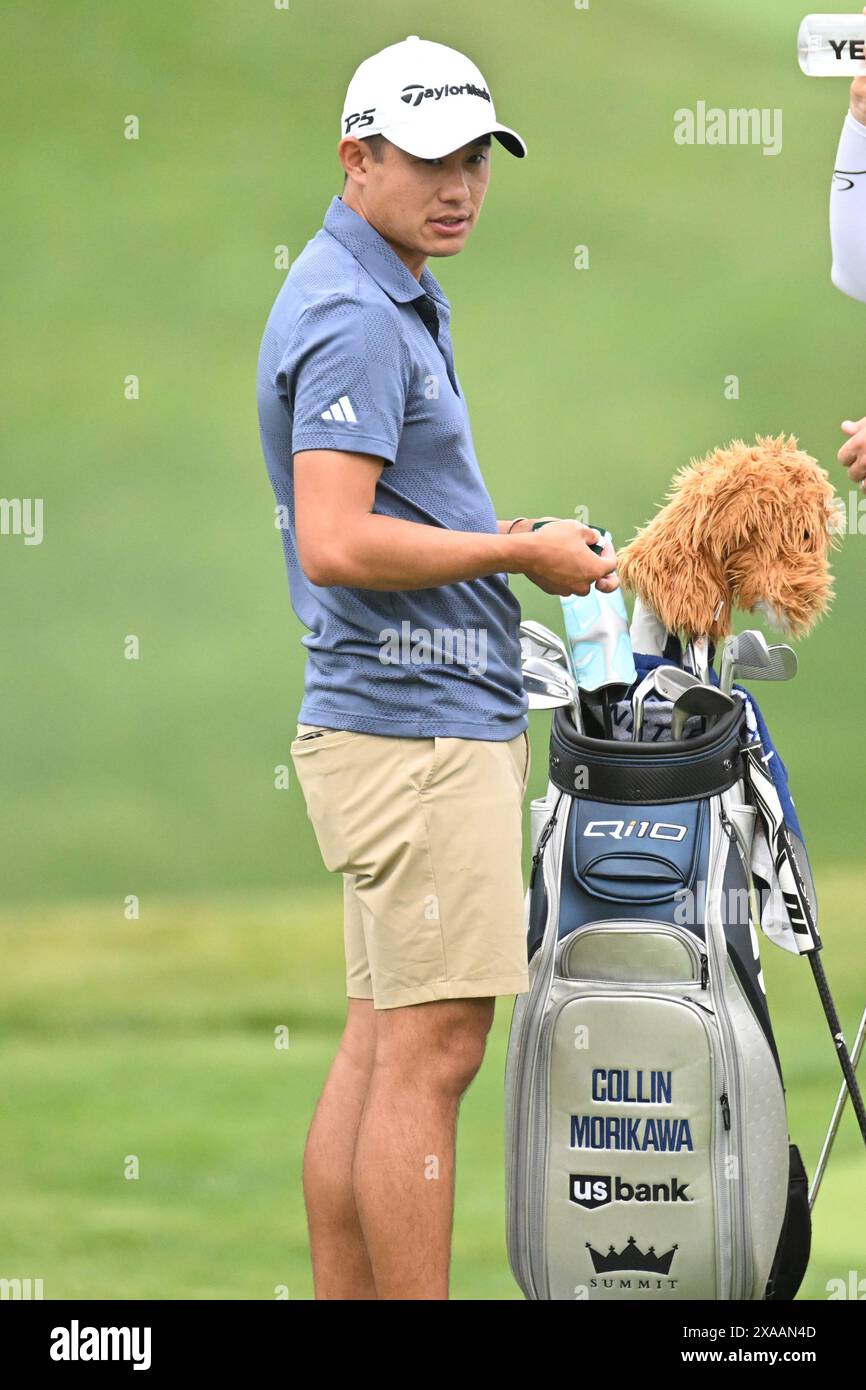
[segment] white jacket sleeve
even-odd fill
[[[830,195],[830,226],[832,257],[831,279],[834,285],[847,295],[866,302],[866,126],[857,121],[849,112],[846,116],[840,137]]]

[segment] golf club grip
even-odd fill
[[[864,1143],[866,1145],[866,1110],[852,1063],[844,1038],[841,1026],[830,991],[821,960],[816,951],[810,951],[808,955],[816,985],[830,1030]]]
[[[587,547],[599,556],[603,553],[603,542],[598,542]],[[608,533],[606,528],[590,523],[586,523],[590,528],[596,530],[602,536]],[[547,520],[533,522],[532,529],[534,531],[549,523]]]

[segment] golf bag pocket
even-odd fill
[[[703,805],[698,801],[675,806],[641,806],[636,812],[612,815],[610,806],[581,798],[575,802],[571,823],[570,848],[571,867],[575,882],[593,897],[620,903],[669,903],[694,885],[699,855]]]
[[[558,947],[557,972],[562,978],[597,983],[608,983],[688,986],[697,985],[706,988],[707,974],[706,954],[691,933],[667,925],[632,921],[589,924],[565,938]]]
[[[725,1094],[721,1051],[712,1018],[691,1001],[668,993],[636,989],[627,995],[598,987],[563,1002],[543,1059],[550,1109],[548,1141],[538,1155],[550,1197],[544,1212],[545,1296],[552,1299],[644,1297],[716,1298],[719,1245],[730,1241],[730,1231],[716,1220],[716,1196],[726,1152],[723,1106],[708,1107],[707,1096]]]

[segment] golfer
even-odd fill
[[[573,520],[498,519],[473,449],[468,408],[453,360],[449,300],[427,266],[428,258],[454,256],[465,247],[481,212],[490,177],[492,140],[519,159],[527,152],[520,136],[497,121],[489,89],[474,63],[453,49],[412,36],[363,61],[347,89],[338,153],[346,177],[319,230],[294,263],[269,316],[259,355],[258,402],[262,446],[276,497],[293,608],[308,631],[304,695],[291,755],[325,866],[343,877],[347,1012],[344,1031],[308,1134],[303,1177],[317,1299],[446,1299],[448,1292],[458,1106],[481,1063],[497,997],[528,989],[521,867],[521,802],[531,766],[518,634],[520,611],[506,576],[523,573],[550,595],[616,589],[615,556],[589,550],[598,534]]]

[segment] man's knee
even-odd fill
[[[397,1072],[406,1078],[446,1096],[459,1097],[469,1086],[483,1060],[487,1036],[494,1017],[495,998],[471,998],[439,1001],[379,1012],[376,1054],[376,1066]]]
[[[377,1035],[377,1019],[372,1000],[350,997],[347,1002],[347,1013],[339,1048],[340,1053],[349,1064],[360,1072],[369,1074],[372,1070],[375,1058]]]

